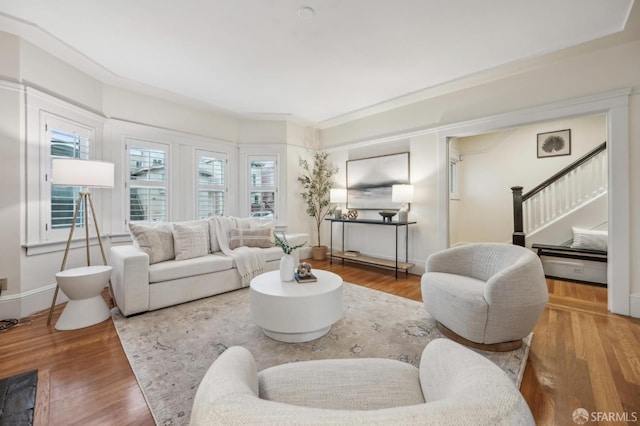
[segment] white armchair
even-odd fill
[[[537,255],[523,247],[509,244],[489,243],[477,243],[452,248],[435,253],[426,260],[426,271],[421,280],[422,293],[424,304],[430,315],[436,319],[438,328],[447,336],[463,344],[481,349],[501,351],[512,350],[521,346],[522,340],[532,331],[548,301],[548,292],[541,262]]]
[[[276,366],[257,372],[255,360],[249,351],[241,347],[230,347],[212,364],[199,385],[191,414],[191,425],[232,424],[259,424],[263,425],[304,424],[421,425],[535,425],[534,421],[526,402],[512,381],[501,369],[484,357],[447,339],[436,339],[427,345],[422,355],[419,369],[399,361],[388,359],[340,359],[297,362]]]

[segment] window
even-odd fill
[[[53,159],[60,158],[68,158],[89,159],[89,147],[90,139],[71,130],[72,126],[68,126],[67,130],[51,127],[47,125],[47,133],[50,144],[50,165]],[[73,216],[80,192],[82,188],[78,186],[60,186],[51,184],[50,222],[52,230],[63,229],[69,229],[73,221]],[[85,214],[85,206],[83,203],[76,219],[76,226],[85,226],[86,215]]]
[[[128,178],[127,183],[129,220],[133,222],[140,221],[168,221],[168,149],[168,145],[129,139],[126,145],[126,149],[128,160]]]
[[[81,187],[63,187],[52,184],[52,159],[60,158],[103,159],[101,148],[104,118],[58,99],[30,87],[25,87],[25,137],[27,142],[24,150],[26,175],[24,199],[25,217],[24,245],[27,249],[27,255],[47,253],[61,249],[58,243],[66,242]],[[93,220],[91,215],[86,216],[83,205],[76,222],[76,226],[84,227]],[[94,191],[93,196],[94,206],[99,210],[101,206],[102,191]],[[80,238],[85,230],[80,228],[74,235]],[[93,225],[86,228],[92,234]]]
[[[268,218],[277,218],[277,213],[276,197],[277,191],[276,183],[278,178],[277,173],[277,156],[249,156],[249,215],[253,217]]]
[[[224,155],[212,152],[196,150],[197,172],[196,176],[197,182],[197,211],[199,219],[205,219],[209,217],[221,215],[225,215],[226,175],[226,170],[227,160]]]

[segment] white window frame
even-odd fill
[[[450,200],[460,200],[459,185],[459,160],[455,158],[451,157],[449,161],[449,196]]]
[[[49,114],[43,114],[44,124],[42,131],[44,132],[43,138],[41,160],[42,162],[41,167],[45,172],[45,181],[49,183],[42,186],[42,191],[43,199],[48,201],[41,207],[41,221],[44,225],[44,237],[45,241],[58,241],[63,240],[68,237],[71,225],[65,228],[53,229],[52,222],[52,169],[51,142],[51,131],[55,129],[75,134],[86,141],[85,144],[86,154],[80,158],[85,159],[89,159],[93,157],[95,133],[95,129],[86,126],[63,118],[53,116]],[[85,222],[76,222],[76,230],[84,235],[84,228],[87,224],[91,224],[92,218],[87,215],[87,206],[82,206],[85,212]],[[77,196],[73,202],[74,209],[77,202]]]
[[[250,172],[250,161],[261,158],[266,159],[276,159],[275,215],[277,225],[286,226],[286,205],[287,200],[286,187],[287,171],[285,158],[286,146],[279,144],[246,144],[239,147],[239,166],[238,170],[239,200],[239,216],[250,216],[250,195],[251,191]]]
[[[228,194],[229,182],[229,165],[228,156],[223,153],[200,149],[195,149],[194,174],[194,182],[195,192],[194,196],[195,200],[195,211],[196,217],[202,218],[200,215],[200,190],[218,191],[223,193],[223,208],[222,215],[227,215],[229,200]],[[224,161],[223,183],[219,185],[215,184],[204,184],[200,183],[199,174],[199,167],[201,158],[209,158]]]
[[[126,137],[124,153],[125,159],[125,167],[122,167],[125,171],[125,226],[132,222],[147,222],[145,221],[131,221],[131,207],[130,203],[131,191],[132,186],[148,188],[165,189],[165,194],[164,217],[163,221],[171,221],[171,216],[170,212],[171,200],[171,152],[169,144],[130,137]],[[130,175],[130,153],[133,148],[147,149],[165,152],[165,178],[164,182],[152,181],[139,181],[131,180]]]
[[[51,153],[50,128],[75,131],[87,136],[90,140],[89,159],[104,160],[102,150],[102,137],[105,118],[32,88],[25,87],[26,123],[26,147],[25,151],[26,161],[26,180],[25,225],[22,241],[27,250],[27,255],[39,254],[63,249],[69,234],[68,228],[52,230],[50,225],[51,217]],[[102,191],[95,191],[92,198],[99,217],[102,209]],[[84,232],[75,232],[74,241],[84,238]],[[92,226],[89,227],[91,237],[95,233]]]
[[[274,193],[274,204],[273,208],[274,218],[277,219],[280,208],[278,197],[279,190],[278,185],[279,170],[280,166],[277,155],[250,155],[247,157],[248,181],[248,192],[245,201],[249,215],[251,217],[251,200],[250,198],[252,193]],[[256,161],[275,162],[275,174],[272,186],[264,185],[254,186],[251,177],[251,163]]]

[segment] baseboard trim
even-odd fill
[[[22,293],[9,295],[0,297],[0,310],[3,318],[23,318],[31,315],[37,312],[50,308],[51,303],[55,289],[56,284],[52,284],[28,291]],[[63,292],[58,292],[57,304],[63,303],[68,300]]]
[[[630,316],[636,318],[640,318],[640,293],[630,294]]]

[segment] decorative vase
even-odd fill
[[[295,258],[291,255],[286,254],[281,257],[280,263],[280,275],[281,281],[294,281]]]

